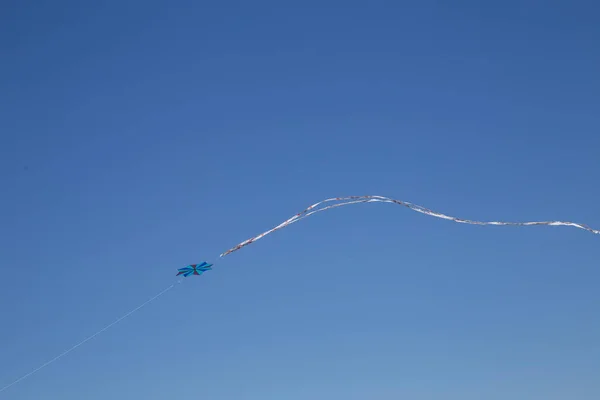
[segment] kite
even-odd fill
[[[362,196],[353,196],[329,198],[316,203],[310,206],[274,227],[242,242],[220,254],[220,258],[224,257],[276,231],[284,228],[316,213],[333,209],[338,207],[363,203],[390,203],[403,206],[417,212],[434,217],[452,221],[458,223],[474,225],[517,226],[538,226],[542,225],[551,226],[570,226],[585,230],[594,234],[600,234],[600,230],[593,229],[583,224],[565,221],[542,221],[520,222],[484,221],[476,221],[449,216],[426,208],[415,204],[382,196],[372,195],[366,195]]]
[[[272,233],[317,213],[333,209],[338,207],[363,203],[389,203],[399,205],[426,215],[459,223],[484,226],[486,225],[505,226],[569,226],[584,230],[594,234],[600,234],[600,230],[593,229],[583,224],[564,221],[538,221],[524,222],[478,221],[463,219],[446,215],[411,203],[382,196],[370,195],[363,196],[353,196],[329,198],[316,203],[289,218],[278,225],[266,231],[248,239],[227,250],[220,254],[219,259],[243,248]],[[175,287],[176,284],[172,284],[121,317],[47,362],[4,387],[0,388],[0,393],[56,361],[121,321]],[[184,278],[193,275],[200,275],[204,272],[212,270],[213,262],[203,262],[199,264],[192,264],[178,270],[177,276],[183,275]]]
[[[202,273],[212,269],[211,266],[213,265],[206,262],[202,262],[201,264],[195,264],[189,265],[183,268],[178,269],[179,273],[175,276],[184,275],[182,276],[187,277],[190,275],[201,275]]]

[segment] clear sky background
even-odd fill
[[[310,204],[330,196],[376,194],[395,197],[463,218],[507,220],[570,220],[600,227],[598,207],[600,172],[600,45],[599,7],[595,1],[417,1],[209,1],[6,1],[0,7],[0,124],[0,386],[6,385],[93,333],[174,282],[177,268],[212,258],[242,240],[271,227]],[[2,400],[48,399],[375,400],[551,400],[600,398],[600,263],[600,237],[574,228],[544,227],[519,228],[466,226],[426,216],[393,205],[371,204],[338,209],[298,223],[223,259],[211,272],[186,282],[58,361],[0,394]]]

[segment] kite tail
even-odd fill
[[[251,244],[269,234],[281,229],[310,216],[316,213],[347,205],[372,202],[391,203],[403,206],[420,213],[434,217],[448,220],[459,223],[476,225],[517,226],[536,226],[540,225],[553,226],[569,226],[578,228],[596,234],[600,234],[600,230],[593,229],[588,226],[583,224],[565,221],[542,221],[520,222],[488,221],[478,221],[459,218],[446,215],[415,204],[382,196],[370,195],[364,196],[350,196],[325,199],[312,205],[276,226],[262,233],[244,241],[224,252],[219,257],[223,257],[244,247]],[[325,203],[338,202],[334,204],[323,206]]]

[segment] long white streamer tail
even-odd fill
[[[478,221],[463,219],[446,215],[411,203],[382,196],[370,195],[364,196],[351,196],[325,199],[308,207],[275,227],[251,238],[244,241],[224,252],[219,257],[223,257],[244,247],[254,242],[275,231],[286,227],[305,218],[318,212],[324,211],[338,207],[355,204],[372,202],[393,203],[427,215],[460,223],[476,225],[494,225],[531,226],[536,225],[559,226],[570,226],[585,230],[595,234],[600,234],[600,230],[596,230],[582,224],[578,223],[563,221],[543,221],[521,222],[485,221]],[[324,206],[325,203],[330,203],[335,202],[334,204]]]

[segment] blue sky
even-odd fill
[[[598,203],[600,173],[598,5],[591,1],[415,2],[388,1],[222,2],[107,1],[93,4],[76,1],[3,2],[0,25],[3,60],[0,66],[0,216],[0,386],[6,385],[91,334],[174,282],[177,267],[213,258],[231,246],[274,225],[313,202],[330,196],[376,194],[398,198],[464,218],[508,220],[566,219],[600,227]],[[514,228],[465,226],[425,216],[392,205],[374,204],[343,208],[308,219],[223,259],[214,270],[177,288],[43,370],[0,394],[0,399],[58,398],[63,399],[308,399],[514,400],[597,399],[600,393],[599,238],[576,228]]]

